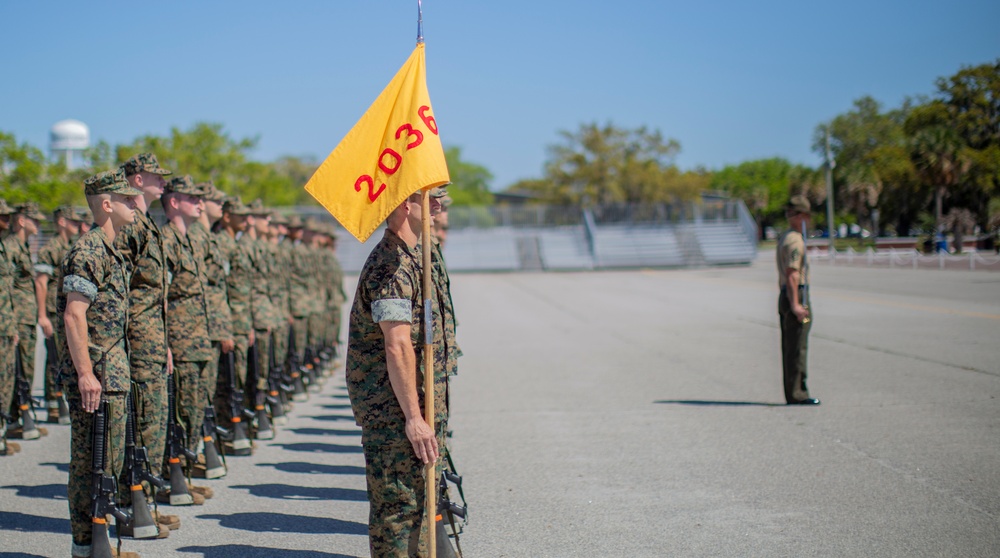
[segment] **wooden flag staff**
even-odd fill
[[[433,328],[431,249],[431,218],[429,190],[425,189],[422,193],[421,209],[422,213],[422,256],[423,278],[422,286],[424,309],[423,315],[424,319],[424,411],[425,419],[436,439],[434,375]],[[436,459],[425,465],[426,501],[426,516],[428,523],[428,546],[430,558],[436,558],[436,518],[437,514],[436,495]]]

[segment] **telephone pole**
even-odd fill
[[[825,162],[824,164],[826,176],[827,200],[826,199],[827,215],[828,241],[829,243],[828,252],[832,258],[834,252],[834,232],[835,228],[834,221],[834,197],[832,171],[835,166],[835,162],[832,156],[830,145],[830,132],[828,126],[826,130],[825,153]]]

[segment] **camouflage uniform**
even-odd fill
[[[205,374],[205,388],[209,403],[214,401],[218,376],[219,362],[221,355],[221,341],[233,339],[230,321],[230,312],[226,290],[226,269],[229,265],[219,245],[220,237],[207,230],[201,222],[195,222],[188,228],[188,236],[202,264],[203,282],[206,296],[209,339],[212,346],[212,356],[209,360]]]
[[[421,264],[418,250],[410,249],[392,230],[386,230],[385,235],[369,256],[360,275],[350,319],[347,359],[347,383],[354,416],[362,428],[362,441],[366,462],[367,485],[370,504],[369,530],[371,555],[375,557],[400,556],[424,556],[427,524],[423,515],[424,489],[423,468],[405,434],[405,418],[390,383],[380,321],[408,321],[412,323],[411,338],[417,362],[416,384],[421,408],[423,408],[423,342],[424,336]],[[444,448],[443,432],[447,429],[448,412],[445,402],[448,378],[443,325],[436,298],[432,292],[435,404],[435,427],[440,448]]]
[[[117,477],[124,469],[124,455],[126,399],[130,389],[130,376],[126,334],[129,302],[128,291],[129,280],[124,256],[112,245],[103,229],[95,227],[81,237],[62,262],[62,281],[57,296],[57,316],[65,315],[69,293],[80,293],[90,301],[86,313],[88,332],[88,350],[95,376],[102,382],[102,398],[110,403],[107,421],[107,470]],[[73,545],[89,546],[91,542],[92,505],[91,494],[93,456],[92,447],[93,414],[84,410],[77,382],[78,378],[69,350],[61,358],[59,380],[65,386],[71,414],[71,454],[68,479],[68,499]],[[138,195],[140,192],[117,180],[102,185],[124,195]],[[59,319],[60,333],[64,333],[63,320]],[[88,179],[88,194],[99,193],[93,191]]]
[[[339,339],[341,324],[342,307],[347,298],[343,290],[343,271],[336,257],[333,246],[322,249],[324,269],[328,274],[327,293],[325,341],[326,346],[336,348],[339,344]],[[327,232],[327,236],[335,242],[336,238],[332,230]]]
[[[122,228],[115,240],[115,245],[125,258],[131,273],[129,291],[129,320],[127,331],[129,346],[129,361],[132,381],[136,383],[140,440],[147,449],[149,462],[155,467],[162,462],[165,449],[167,417],[167,342],[165,326],[165,304],[166,274],[161,230],[148,214],[136,211],[134,223]],[[154,155],[146,153],[131,158],[121,166],[127,176],[143,171],[166,175],[171,173],[159,167]]]
[[[289,282],[289,308],[293,322],[292,326],[296,349],[301,361],[307,344],[307,319],[315,303],[314,290],[315,279],[319,275],[309,254],[309,248],[301,241],[296,241],[286,238],[283,242],[289,252],[290,264],[287,275]],[[298,223],[293,222],[292,225],[298,227]]]
[[[9,260],[13,266],[13,279],[11,295],[14,310],[13,314],[19,338],[17,349],[20,353],[24,376],[30,386],[34,386],[34,356],[36,337],[36,328],[38,311],[34,279],[35,272],[30,250],[27,241],[23,241],[15,234],[10,234],[3,239]],[[45,220],[45,216],[40,212],[36,203],[31,202],[15,206],[15,219],[18,213],[39,221]],[[6,410],[10,411],[11,416],[18,416],[9,405]]]
[[[313,296],[312,304],[307,319],[307,345],[314,350],[318,350],[323,347],[324,316],[323,311],[327,306],[328,291],[325,283],[326,271],[323,267],[322,249],[313,242],[306,248],[315,273],[311,278],[311,284]],[[305,226],[314,234],[322,234],[321,224],[310,219]]]
[[[235,372],[239,380],[240,388],[245,388],[247,367],[246,359],[249,335],[253,327],[251,307],[251,286],[254,274],[246,243],[237,241],[224,230],[213,234],[220,250],[226,270],[225,284],[230,316],[230,325],[236,347],[234,356]],[[228,378],[218,378],[215,404],[220,417],[231,420],[229,408]],[[245,206],[241,203],[227,202],[224,206],[224,211],[245,212]]]
[[[13,402],[14,382],[14,337],[17,331],[17,327],[11,293],[13,281],[14,267],[7,253],[5,242],[0,242],[0,410],[8,410]],[[0,456],[7,449],[4,441],[7,427],[0,413],[0,444],[4,445],[0,449]],[[9,215],[14,212],[4,201],[0,199],[0,215]]]
[[[46,313],[54,326],[57,319],[62,317],[56,315],[56,299],[59,282],[61,278],[61,262],[73,243],[56,234],[39,250],[35,267],[36,276],[45,275],[49,276],[45,305]],[[61,337],[53,333],[52,340],[56,350],[56,355],[47,354],[45,373],[45,400],[51,404],[57,398],[61,396],[61,392],[55,378],[58,366],[58,356],[66,351]],[[74,219],[75,215],[71,207],[63,207],[56,210],[56,218]]]
[[[252,326],[255,331],[257,351],[257,377],[255,381],[255,389],[262,390],[267,390],[267,376],[269,368],[268,348],[269,338],[269,331],[274,328],[276,320],[276,312],[270,297],[268,257],[260,241],[251,238],[249,234],[243,234],[238,242],[248,256],[252,272],[251,279],[251,308]]]
[[[167,306],[167,333],[174,364],[174,379],[177,390],[177,416],[186,426],[188,449],[197,450],[200,440],[205,407],[210,401],[205,377],[208,363],[213,357],[208,327],[208,310],[204,284],[204,259],[200,260],[191,240],[185,232],[181,232],[174,223],[169,222],[162,228],[165,261],[168,273]],[[188,176],[172,180],[166,191],[197,195],[199,191]]]
[[[284,367],[286,360],[288,344],[289,322],[291,316],[289,308],[289,296],[288,273],[291,263],[288,257],[289,255],[282,245],[265,240],[261,244],[267,257],[269,272],[268,276],[269,290],[273,307],[275,311],[275,319],[273,331],[274,355],[279,364]]]
[[[457,342],[457,322],[455,316],[453,302],[450,291],[450,278],[447,271],[440,243],[436,238],[432,238],[432,256],[433,280],[440,305],[444,328],[446,351],[448,351],[447,360],[449,367],[447,371],[450,376],[458,375],[458,357],[462,356],[462,352]]]

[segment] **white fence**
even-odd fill
[[[827,249],[809,248],[809,262],[814,263],[825,263],[831,265],[860,265],[874,267],[925,269],[975,270],[1000,271],[1000,255],[976,252],[952,255],[942,252],[934,254],[923,254],[915,249],[898,249],[876,250],[870,247],[863,251],[857,251],[850,247],[841,251],[834,251],[831,256]]]

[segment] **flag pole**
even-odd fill
[[[433,320],[432,308],[431,229],[431,218],[429,190],[425,189],[422,193],[422,260],[423,274],[422,289],[424,296],[424,408],[425,419],[436,439],[434,399]],[[428,553],[429,558],[436,558],[436,480],[436,460],[425,465],[426,516],[428,523],[427,538]],[[417,0],[418,14],[417,45],[422,44],[424,40],[422,30],[422,1]]]
[[[434,382],[432,284],[431,253],[431,218],[429,189],[422,190],[422,251],[424,314],[424,409],[425,419],[436,439],[435,411],[434,407],[435,399]],[[429,524],[428,533],[429,558],[436,558],[436,461],[432,461],[425,465],[426,515]]]

